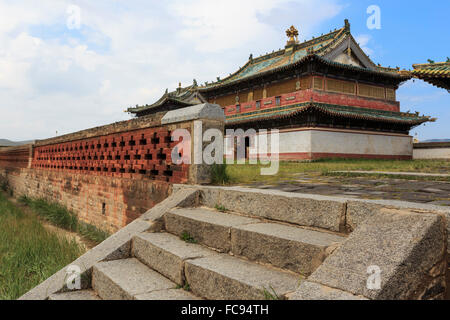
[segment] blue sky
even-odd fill
[[[0,5],[0,114],[0,137],[15,140],[40,139],[130,118],[123,110],[137,104],[152,103],[161,96],[166,88],[173,89],[181,82],[188,86],[195,77],[200,83],[228,75],[246,62],[250,53],[256,56],[283,47],[286,41],[285,30],[291,25],[298,27],[302,41],[342,26],[346,17],[350,20],[353,35],[374,61],[383,65],[410,69],[413,63],[423,63],[430,59],[444,62],[450,54],[450,38],[446,21],[450,6],[449,0],[419,1],[272,0],[172,0],[168,1],[142,0],[71,0],[43,0],[39,1],[1,0]],[[402,111],[416,111],[439,118],[436,123],[430,123],[412,131],[419,139],[450,138],[450,95],[446,91],[417,80],[407,82],[397,91]],[[366,11],[371,4],[381,8],[381,29],[369,30],[366,23],[369,16]],[[74,6],[80,10],[80,24],[74,27]]]

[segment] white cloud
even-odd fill
[[[175,0],[171,2],[140,0],[131,1],[85,0],[70,1],[66,0],[15,1],[3,0],[0,5],[0,137],[18,140],[50,137],[57,131],[61,134],[129,118],[123,111],[129,106],[154,102],[167,88],[172,89],[181,81],[184,85],[191,84],[194,77],[200,82],[213,80],[217,76],[234,72],[238,66],[244,64],[250,52],[257,54],[283,46],[285,42],[284,30],[292,24],[298,25],[302,37],[312,34],[315,28],[341,11],[340,0],[325,0],[318,3],[312,0],[232,0],[228,1],[206,0]],[[81,7],[81,30],[70,30],[66,28],[67,8],[71,3]]]
[[[179,37],[192,43],[200,52],[215,52],[227,49],[238,48],[250,42],[258,47],[277,41],[281,45],[284,41],[284,29],[293,24],[300,28],[302,37],[309,35],[312,29],[324,21],[337,15],[343,7],[335,1],[326,0],[321,2],[306,0],[299,0],[295,1],[289,0],[230,0],[226,1],[216,0],[175,0],[170,7],[172,13],[181,20],[183,27],[178,33]]]
[[[269,25],[258,19],[257,14],[267,14],[270,10],[288,1],[278,0],[251,0],[243,1],[239,0],[217,1],[204,0],[194,1],[181,0],[173,2],[171,6],[171,11],[180,18],[184,28],[178,32],[179,36],[195,44],[196,48],[200,51],[205,52],[213,52],[236,47],[250,39],[264,39],[264,36],[268,37],[273,36],[274,31]]]
[[[355,39],[361,48],[367,55],[372,56],[374,55],[374,50],[369,47],[368,46],[368,45],[372,38],[370,35],[364,34],[360,34],[362,35],[355,36]]]

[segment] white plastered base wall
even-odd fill
[[[329,129],[308,129],[303,128],[299,129],[279,130],[279,151],[280,159],[291,160],[302,160],[333,157],[369,158],[410,159],[413,154],[413,141],[411,136],[407,135],[360,131]],[[267,139],[261,138],[261,134],[257,134],[259,144],[258,151],[250,148],[250,156],[257,154],[261,157],[262,155],[276,153],[276,148],[272,151],[270,132],[269,130]],[[228,135],[226,138],[226,157],[233,155],[233,147],[231,143],[231,139]],[[255,135],[251,135],[250,141],[253,141]]]

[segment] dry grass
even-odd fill
[[[37,215],[26,214],[6,198],[1,192],[0,194],[0,299],[5,300],[16,299],[61,269],[75,260],[84,253],[83,248],[74,240],[70,241],[66,237],[62,237],[46,229],[39,220]]]

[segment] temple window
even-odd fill
[[[323,90],[323,79],[319,77],[314,77],[313,83],[313,87],[314,89]]]
[[[344,81],[332,79],[327,78],[326,81],[327,91],[341,93],[351,94],[355,94],[356,92],[356,88],[355,83],[347,81]]]
[[[281,96],[277,96],[275,99],[276,103],[276,106],[281,106]]]
[[[385,99],[385,89],[382,87],[367,85],[363,84],[359,84],[359,95],[372,98]]]
[[[387,88],[386,91],[386,96],[387,100],[395,101],[396,99],[396,93],[394,89]]]

